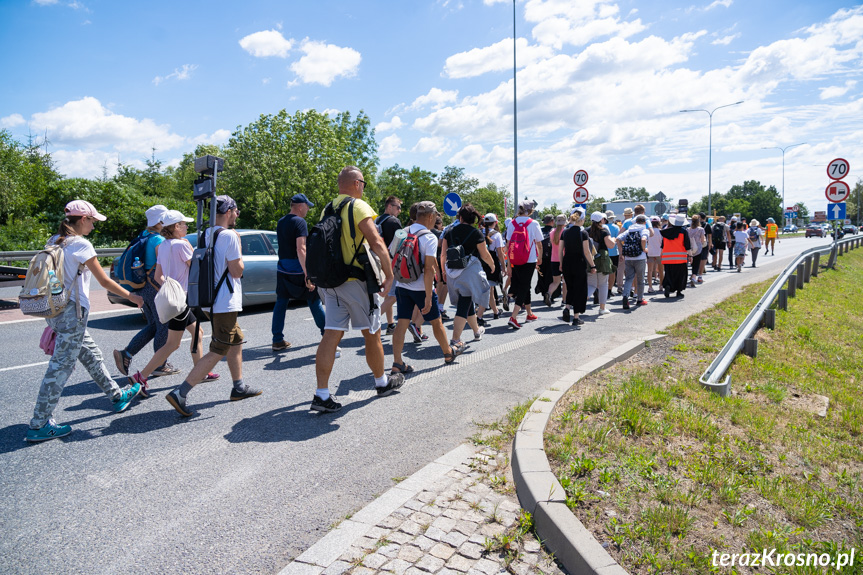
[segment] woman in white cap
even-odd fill
[[[168,334],[167,326],[159,321],[154,299],[159,289],[152,278],[156,263],[158,248],[165,238],[160,234],[162,227],[161,220],[167,209],[164,205],[155,205],[146,210],[147,226],[138,237],[148,237],[145,253],[144,268],[147,273],[146,285],[137,292],[144,300],[142,311],[147,323],[130,341],[124,349],[113,349],[113,357],[118,370],[123,376],[128,376],[132,358],[146,346],[148,342],[153,341],[153,352],[157,352],[166,342]],[[172,375],[179,371],[168,363],[156,370],[156,375]]]
[[[115,413],[126,410],[141,389],[137,383],[130,388],[121,390],[104,365],[102,354],[87,330],[88,315],[91,306],[89,296],[90,281],[93,276],[102,287],[131,301],[141,308],[144,300],[138,295],[129,292],[108,277],[98,261],[94,247],[85,237],[93,231],[95,222],[107,220],[90,202],[76,199],[65,206],[65,217],[61,222],[57,233],[48,243],[63,246],[64,259],[63,270],[64,286],[71,299],[60,315],[46,320],[56,334],[55,349],[41,383],[33,415],[24,439],[30,442],[40,442],[68,435],[72,430],[69,425],[57,425],[53,419],[53,413],[77,361],[82,363],[93,380],[112,401]]]
[[[168,276],[178,282],[184,291],[188,292],[188,281],[193,249],[186,237],[189,222],[195,221],[176,210],[169,210],[162,216],[163,227],[160,233],[167,239],[160,247],[155,272],[156,282],[161,286]],[[192,335],[192,343],[195,343],[195,334],[196,316],[188,306],[184,311],[167,322],[168,337],[164,346],[159,349],[145,367],[131,376],[131,380],[140,385],[142,397],[151,397],[148,379],[158,366],[163,365],[174,351],[179,348],[184,330]],[[196,350],[189,345],[194,365],[202,358],[202,345],[198,345]],[[212,381],[219,378],[219,374],[207,373],[202,382]],[[203,334],[199,327],[197,340],[202,342]]]

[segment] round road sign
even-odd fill
[[[827,169],[827,174],[830,179],[835,180],[840,180],[848,174],[850,170],[850,166],[847,160],[838,157],[829,163]],[[834,200],[838,202],[842,200]]]
[[[826,198],[831,202],[836,203],[842,202],[846,200],[850,194],[850,188],[844,181],[838,180],[830,183],[827,187],[825,191]]]
[[[574,173],[573,180],[576,186],[582,187],[587,184],[588,178],[588,173],[584,170],[579,170]]]
[[[576,203],[580,204],[588,202],[589,194],[587,189],[583,187],[579,187],[574,190],[573,195],[573,199]]]

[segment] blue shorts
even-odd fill
[[[412,317],[414,308],[421,310],[425,304],[425,291],[415,291],[400,287],[396,288],[397,308],[397,314],[399,319],[409,319]],[[440,317],[440,311],[438,307],[438,300],[436,292],[432,290],[432,304],[429,312],[423,315],[423,319],[428,322],[434,321]]]

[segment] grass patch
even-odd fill
[[[755,358],[738,355],[730,371],[733,395],[723,399],[701,388],[697,379],[773,281],[752,285],[716,306],[666,329],[669,336],[620,365],[580,381],[558,404],[545,437],[546,451],[570,507],[629,573],[701,573],[717,571],[710,563],[711,553],[743,553],[775,548],[782,553],[832,553],[863,549],[863,314],[863,249],[841,256],[837,271],[822,272],[789,302],[789,312],[777,312],[776,331],[759,330],[759,355]],[[863,573],[863,565],[856,561],[843,572]],[[818,415],[829,401],[826,417]]]

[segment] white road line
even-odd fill
[[[41,362],[23,365],[8,367],[4,368],[0,368],[0,372],[15,370],[44,365],[48,365],[49,361]]]
[[[93,316],[110,314],[125,313],[133,311],[136,311],[131,308],[126,309],[110,310],[98,311],[89,313],[88,318]],[[5,321],[0,321],[0,326],[21,323],[40,321],[45,321],[45,318],[28,318],[26,319],[13,320]]]

